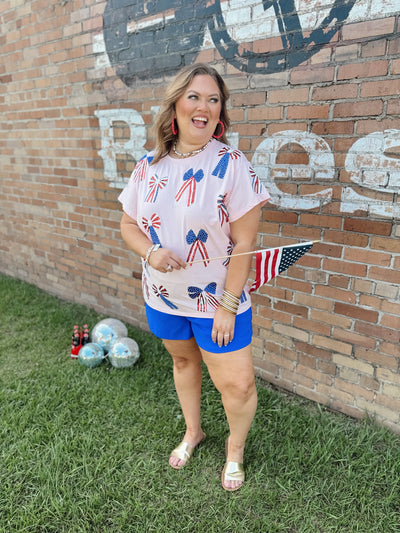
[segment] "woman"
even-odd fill
[[[178,470],[186,465],[196,448],[205,437],[200,421],[200,403],[203,360],[216,387],[220,393],[230,429],[225,445],[226,461],[221,478],[223,489],[230,491],[238,490],[244,482],[243,457],[246,438],[256,411],[257,400],[251,350],[251,307],[247,284],[252,255],[237,255],[254,250],[261,206],[270,198],[243,154],[227,145],[225,133],[230,125],[226,105],[229,94],[224,82],[216,70],[206,64],[194,64],[180,71],[167,89],[165,98],[155,122],[156,148],[139,161],[128,184],[119,197],[124,211],[121,222],[122,237],[130,249],[143,258],[143,290],[150,330],[162,340],[173,361],[174,382],[186,424],[186,432],[180,445],[172,451],[168,464]]]

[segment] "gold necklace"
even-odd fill
[[[212,139],[211,137],[210,139],[204,146],[199,149],[183,154],[177,151],[176,146],[177,146],[177,142],[176,141],[173,145],[173,151],[178,157],[185,158],[195,155],[205,150],[205,149],[211,141]]]

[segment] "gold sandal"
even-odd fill
[[[245,478],[245,474],[244,469],[242,463],[233,462],[231,461],[227,461],[222,472],[221,479],[221,483],[224,490],[229,491],[235,491],[240,489],[243,485]],[[241,484],[234,488],[227,487],[225,484],[226,481],[241,481]]]
[[[230,461],[226,461],[226,462],[221,475],[221,483],[224,490],[229,491],[234,491],[238,490],[242,487],[245,480],[245,474],[242,462],[241,463]],[[226,487],[225,482],[228,481],[241,481],[241,484],[234,488],[230,488]],[[228,442],[229,438],[227,438],[225,442],[225,452],[226,458],[228,455]]]
[[[183,464],[175,466],[169,463],[170,466],[175,469],[178,470],[186,466],[186,465],[192,456],[196,447],[205,439],[205,435],[202,440],[195,446],[193,446],[188,443],[183,441],[180,445],[171,452],[170,457],[175,457],[184,462]]]

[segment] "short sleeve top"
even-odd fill
[[[127,185],[119,196],[124,212],[136,221],[139,227],[152,241],[177,253],[189,265],[184,269],[163,273],[154,269],[143,261],[142,287],[146,303],[154,309],[176,315],[211,318],[214,314],[224,289],[229,260],[233,245],[230,233],[230,223],[237,220],[258,204],[262,205],[271,198],[243,153],[238,150],[213,139],[204,151],[188,158],[176,159],[168,155],[152,166],[153,151],[146,155],[138,162]],[[238,314],[245,311],[251,306],[247,284],[242,293]]]

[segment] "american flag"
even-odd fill
[[[277,275],[285,271],[313,247],[313,242],[311,241],[306,243],[290,245],[263,250],[256,251],[256,277],[250,289],[251,293],[272,279]]]

